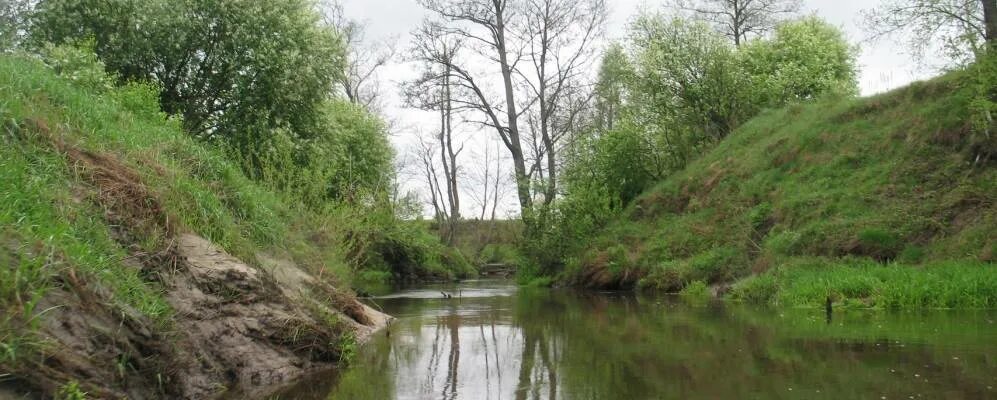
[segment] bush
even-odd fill
[[[99,93],[107,92],[114,87],[114,77],[105,72],[105,65],[94,52],[94,43],[92,39],[78,40],[59,45],[48,43],[43,47],[41,54],[45,64],[61,76],[71,81],[79,87]]]
[[[733,299],[756,304],[767,304],[772,303],[779,290],[776,274],[771,273],[761,275],[753,276],[741,281],[734,285],[729,296]]]
[[[861,231],[858,235],[858,242],[860,254],[872,257],[878,260],[890,260],[895,259],[900,250],[901,241],[897,236],[884,230],[873,228],[869,228]]]
[[[714,283],[718,282],[731,281],[741,276],[745,272],[743,263],[741,260],[741,250],[731,247],[718,247],[690,258],[689,262],[689,267],[690,279],[699,280]]]
[[[687,301],[694,303],[703,303],[708,301],[712,296],[712,295],[706,282],[699,280],[692,282],[685,286],[680,293],[680,296]]]

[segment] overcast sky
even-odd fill
[[[874,94],[904,85],[914,80],[925,78],[937,73],[930,68],[920,67],[894,40],[882,40],[871,44],[861,27],[861,11],[875,7],[882,0],[804,0],[804,13],[813,13],[842,28],[852,43],[859,45],[861,50],[858,62],[860,70],[859,84],[863,95]],[[409,43],[410,34],[427,14],[414,0],[341,0],[347,17],[367,24],[367,40],[394,40],[403,51]],[[433,114],[404,108],[399,99],[398,83],[413,78],[415,72],[412,65],[399,61],[385,67],[380,73],[381,87],[385,100],[385,114],[396,126],[393,142],[397,149],[400,162],[407,163],[416,131],[433,132],[438,122]],[[629,19],[642,9],[662,9],[666,0],[607,0],[611,10],[607,31],[610,39],[623,39]],[[484,150],[485,142],[494,132],[465,132],[468,148],[461,166],[465,173],[479,167],[477,158]],[[422,190],[425,185],[418,177],[407,177],[403,176],[403,187],[408,190]],[[511,192],[500,213],[507,215],[518,208]]]

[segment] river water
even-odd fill
[[[280,399],[440,399],[444,400],[543,399],[997,399],[997,311],[890,313],[878,311],[842,311],[827,319],[824,310],[765,309],[727,303],[689,304],[673,297],[518,288],[507,281],[473,281],[454,286],[430,286],[408,289],[370,301],[398,319],[389,328],[359,350],[351,367],[338,374],[316,376],[280,395]],[[455,298],[444,299],[441,291],[455,294]]]

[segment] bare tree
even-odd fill
[[[875,38],[902,32],[910,34],[909,41],[913,53],[920,58],[928,51],[939,45],[954,58],[972,58],[983,49],[985,43],[992,48],[997,42],[997,1],[993,0],[888,0],[875,9],[865,12],[865,21],[867,29]]]
[[[797,13],[801,7],[801,0],[675,0],[675,4],[680,9],[693,12],[702,18],[714,24],[719,31],[730,38],[738,47],[752,36],[762,35],[774,28],[784,17]]]
[[[454,78],[453,83],[460,93],[453,101],[463,109],[475,111],[481,118],[475,122],[494,130],[511,157],[522,218],[530,223],[537,194],[547,203],[552,200],[556,189],[556,154],[557,130],[562,128],[555,118],[562,100],[581,77],[593,41],[597,38],[605,19],[605,0],[570,1],[566,0],[419,0],[422,5],[443,19],[442,23],[427,22],[415,37],[423,60],[443,65]],[[420,44],[445,36],[454,37],[465,42],[478,58],[460,57],[448,59]],[[489,65],[499,74],[500,91],[493,93],[485,83],[490,75],[474,66]],[[539,175],[546,183],[534,194],[532,182]],[[523,125],[524,115],[534,120],[533,125]],[[520,64],[529,61],[529,67]]]
[[[459,166],[457,158],[463,150],[463,144],[457,145],[454,136],[455,126],[454,117],[455,113],[453,77],[450,66],[463,45],[458,38],[438,36],[425,38],[415,52],[417,60],[423,61],[425,70],[419,78],[405,86],[404,93],[407,104],[424,110],[430,110],[439,112],[440,124],[436,136],[439,149],[446,195],[445,200],[448,207],[447,229],[440,229],[446,241],[452,244],[456,234],[460,217],[460,189],[458,184]],[[432,59],[444,60],[440,63],[428,61],[424,54],[430,54]]]
[[[449,24],[426,23],[416,37],[417,44],[436,37],[453,36],[472,43],[479,54],[496,65],[501,73],[502,95],[500,100],[494,100],[487,91],[486,87],[481,85],[467,63],[457,60],[449,60],[431,51],[421,53],[424,60],[446,66],[455,79],[454,84],[468,94],[458,101],[464,107],[478,111],[485,117],[478,123],[494,129],[511,155],[516,178],[517,190],[523,217],[528,219],[533,207],[533,202],[519,126],[520,113],[518,108],[516,86],[514,75],[516,66],[521,59],[521,50],[510,43],[510,22],[518,13],[512,0],[420,0],[420,4],[447,20]]]
[[[574,101],[583,93],[589,92],[584,81],[595,54],[596,47],[591,44],[602,35],[607,15],[606,0],[527,0],[525,16],[525,32],[528,36],[528,66],[523,68],[524,81],[534,107],[528,107],[531,132],[535,138],[534,162],[529,174],[538,173],[544,182],[543,197],[544,205],[549,205],[557,195],[558,149],[561,139],[571,132],[578,113],[587,108],[587,103]]]
[[[434,211],[434,218],[441,227],[451,218],[447,209],[443,203],[444,199],[443,193],[440,187],[440,182],[436,167],[436,161],[437,147],[435,143],[431,141],[426,141],[422,134],[418,136],[419,145],[416,150],[423,176],[428,188],[430,201]]]
[[[483,156],[478,156],[480,168],[476,169],[476,172],[469,177],[477,190],[469,190],[468,194],[474,204],[480,211],[479,220],[490,220],[494,221],[497,217],[497,212],[500,201],[508,196],[507,176],[503,172],[503,166],[500,145],[491,141],[487,141]]]
[[[327,21],[331,25],[339,32],[346,46],[345,66],[342,72],[335,77],[337,85],[342,94],[351,102],[362,106],[372,111],[379,111],[381,107],[381,92],[378,71],[391,62],[397,54],[396,38],[379,41],[369,41],[366,34],[367,24],[350,19],[345,16],[342,5],[334,1],[328,1],[323,4]]]

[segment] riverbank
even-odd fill
[[[391,271],[397,261],[406,275],[453,275],[428,239],[430,234],[408,226],[387,233],[363,218],[358,209],[312,210],[275,190],[248,179],[221,151],[182,132],[179,122],[159,112],[156,89],[140,84],[116,86],[92,84],[107,81],[102,67],[63,75],[32,56],[4,55],[0,57],[0,203],[0,374],[3,387],[45,398],[75,398],[85,393],[91,398],[207,398],[235,392],[256,396],[312,373],[345,364],[361,341],[387,323],[388,317],[358,302],[349,284],[355,270]]]
[[[997,144],[973,130],[969,90],[961,73],[955,73],[868,98],[816,100],[766,112],[746,123],[704,155],[643,194],[613,218],[576,254],[572,254],[559,278],[563,284],[594,288],[636,288],[677,293],[690,286],[714,286],[740,300],[794,307],[822,305],[828,297],[841,304],[891,308],[997,308],[997,235]]]

